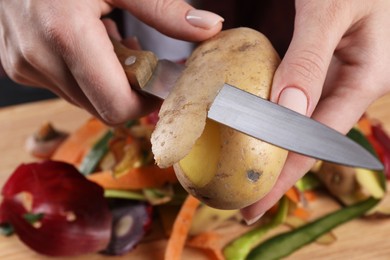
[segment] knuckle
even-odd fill
[[[8,68],[4,68],[4,70],[8,77],[13,81],[20,84],[27,85],[31,85],[31,81],[27,80],[23,75],[24,74],[19,72],[19,71],[12,69],[10,69],[7,67]]]
[[[57,21],[52,23],[48,23],[45,27],[44,31],[45,39],[49,42],[56,52],[63,54],[66,53],[70,45],[70,36],[65,28],[61,28],[61,27],[57,25]]]
[[[21,75],[21,74],[14,70],[9,70],[8,68],[4,68],[5,71],[8,77],[14,81],[14,82],[22,84],[25,83],[24,80],[24,79]]]
[[[19,69],[21,69],[26,66],[26,64],[36,65],[39,63],[39,59],[36,50],[35,50],[33,45],[28,42],[23,42],[25,43],[21,43],[20,48],[20,52],[18,64],[19,65]]]
[[[66,55],[69,51],[72,46],[73,40],[72,29],[73,25],[72,24],[72,20],[67,18],[64,14],[53,11],[50,15],[47,15],[41,18],[41,24],[43,37],[45,40],[55,52],[59,53],[62,55]]]
[[[302,79],[308,83],[311,83],[318,80],[323,80],[325,76],[325,63],[321,56],[314,51],[308,50],[303,50],[305,51],[300,51],[298,55],[294,59],[294,60],[289,63],[289,68],[295,71]]]
[[[178,10],[181,4],[182,4],[181,1],[173,0],[165,0],[161,1],[155,1],[155,6],[154,4],[153,10],[154,18],[160,19],[162,20],[166,19],[166,14],[167,12],[171,12],[171,10]]]
[[[101,118],[103,122],[109,125],[117,125],[123,123],[127,120],[126,115],[117,109],[116,109],[112,107],[108,108],[102,108],[97,110],[97,111]]]
[[[21,55],[16,55],[11,58],[4,60],[2,60],[3,64],[3,68],[9,78],[18,83],[22,83],[23,80],[24,82],[24,77],[22,77],[22,73],[26,65],[26,64]]]

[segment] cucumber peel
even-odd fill
[[[82,174],[86,176],[90,174],[94,171],[102,157],[108,152],[108,141],[112,138],[113,134],[111,130],[109,130],[95,143],[87,155],[85,156],[80,165],[79,170]]]
[[[112,130],[108,130],[91,148],[87,155],[84,157],[80,165],[79,170],[82,174],[86,176],[90,174],[95,170],[98,165],[100,161],[107,153],[109,149],[108,145],[109,141],[113,136],[113,134]],[[129,128],[139,122],[135,120],[129,120],[125,125],[126,128]]]
[[[318,219],[291,231],[279,234],[267,240],[253,249],[246,259],[279,259],[289,255],[298,249],[314,241],[321,236],[336,227],[355,218],[361,217],[377,205],[381,200],[386,190],[386,181],[384,173],[380,171],[367,171],[359,175],[365,180],[370,179],[370,183],[371,191],[375,190],[368,199],[340,209],[334,212],[328,214]],[[348,133],[348,137],[358,143],[376,156],[377,155],[373,147],[362,133],[358,129],[354,128]],[[362,177],[363,174],[367,176]],[[375,186],[372,182],[375,182]]]
[[[223,251],[226,260],[241,260],[245,259],[250,252],[252,248],[259,244],[263,238],[264,235],[271,229],[276,227],[284,222],[287,216],[288,212],[288,199],[284,196],[280,201],[276,215],[272,218],[270,222],[256,228],[250,231],[236,239],[226,246]]]
[[[314,241],[325,233],[329,232],[335,227],[355,218],[359,217],[363,215],[377,204],[380,200],[373,198],[369,198],[369,199],[351,206],[345,207],[335,212],[328,214],[323,217],[291,231],[277,235],[267,240],[251,251],[247,258],[248,259],[265,259],[269,260],[274,259],[279,259],[288,255],[307,244]]]

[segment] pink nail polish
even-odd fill
[[[202,10],[193,9],[188,12],[186,16],[186,20],[193,26],[205,29],[210,29],[215,26],[219,23],[223,22],[224,20],[222,17],[214,13],[208,11]]]
[[[306,95],[301,89],[294,87],[285,87],[287,88],[283,89],[279,97],[278,104],[281,105],[301,114],[306,115],[307,111],[308,104],[308,100]]]

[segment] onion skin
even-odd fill
[[[100,251],[106,248],[110,238],[111,224],[111,215],[107,202],[104,197],[103,189],[95,183],[89,181],[73,166],[66,163],[54,161],[46,161],[38,163],[21,164],[14,172],[7,181],[2,190],[3,201],[0,206],[0,223],[10,223],[19,237],[25,244],[38,253],[51,256],[73,256]],[[23,217],[25,213],[44,214],[39,221],[39,227],[32,225]],[[21,200],[20,194],[28,194],[31,200]]]
[[[152,218],[152,206],[144,202],[125,200],[115,200],[112,204],[111,210],[113,218],[111,237],[110,242],[107,247],[102,253],[108,255],[122,255],[128,253],[137,246],[151,228]]]

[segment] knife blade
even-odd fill
[[[378,170],[384,169],[382,163],[368,151],[344,135],[310,118],[230,85],[225,83],[217,95],[208,112],[208,118],[256,138],[288,150],[304,155],[318,159],[348,166]],[[112,39],[115,51],[124,69],[131,86],[138,88],[144,92],[165,99],[169,94],[175,82],[184,69],[184,65],[178,64],[168,60],[159,60],[152,52],[131,50]]]
[[[246,92],[227,84],[224,84],[215,99],[208,113],[209,118],[252,136],[288,150],[315,158],[349,166],[382,170],[383,166],[374,156],[354,141],[331,128],[296,112]]]

